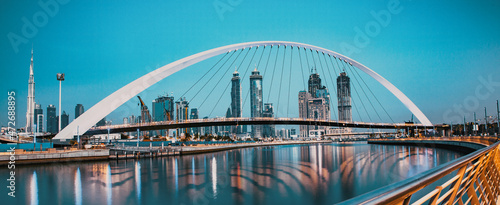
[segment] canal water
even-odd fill
[[[103,161],[71,163],[57,163],[42,165],[18,165],[15,169],[15,198],[8,195],[9,171],[6,166],[0,168],[1,193],[0,198],[1,204],[159,204],[307,204],[333,204],[407,178],[462,156],[464,154],[442,149],[406,146],[374,145],[360,142],[356,143],[339,143],[300,145],[289,145],[246,148],[212,153],[159,158],[147,158],[136,160]]]

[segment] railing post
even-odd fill
[[[456,195],[459,189],[464,175],[467,167],[467,165],[463,165],[465,166],[461,167],[457,173],[458,176],[459,174],[459,177],[456,182],[455,181],[451,187],[450,185],[450,189],[453,189],[453,191],[451,195],[449,196],[448,201],[446,204],[448,205],[452,205],[456,197]]]

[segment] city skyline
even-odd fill
[[[153,43],[146,41],[144,46],[139,46],[145,53],[139,56],[128,45],[127,50],[106,52],[102,50],[95,50],[96,45],[84,50],[82,42],[95,42],[100,38],[106,39],[115,34],[118,40],[128,37],[112,31],[114,24],[106,24],[109,28],[102,32],[91,29],[84,31],[85,37],[74,32],[82,30],[74,27],[63,32],[73,36],[74,41],[55,34],[60,30],[59,26],[69,26],[63,19],[68,16],[85,23],[81,17],[71,16],[72,11],[84,15],[87,11],[77,9],[78,2],[72,2],[61,6],[59,11],[45,26],[38,28],[38,34],[28,39],[28,43],[20,44],[18,52],[13,49],[8,37],[1,41],[3,55],[6,59],[2,64],[10,78],[2,82],[3,91],[15,90],[17,94],[17,117],[19,125],[26,124],[22,116],[26,113],[27,81],[31,47],[33,43],[35,75],[37,82],[35,103],[43,105],[57,104],[57,83],[54,75],[59,72],[67,73],[67,78],[63,85],[63,111],[71,111],[78,102],[89,108],[104,97],[136,77],[157,67],[202,50],[237,42],[271,39],[281,39],[298,41],[322,46],[347,55],[369,66],[392,82],[411,98],[434,123],[446,123],[450,119],[459,124],[462,118],[461,109],[467,116],[469,122],[472,118],[471,112],[482,113],[483,107],[487,107],[492,116],[495,109],[495,100],[499,98],[498,92],[491,92],[486,99],[477,97],[475,90],[481,85],[484,93],[484,84],[490,82],[490,88],[498,90],[497,81],[490,76],[498,76],[498,41],[499,28],[493,24],[498,15],[494,11],[498,4],[493,2],[481,2],[472,7],[465,2],[458,1],[452,9],[445,9],[441,14],[431,12],[414,26],[404,25],[405,21],[414,17],[422,10],[429,9],[436,11],[444,6],[443,2],[420,1],[422,2],[401,2],[401,12],[392,16],[389,25],[381,30],[378,35],[369,38],[369,44],[356,53],[347,54],[341,43],[353,44],[352,40],[356,35],[356,27],[362,28],[368,23],[374,21],[371,11],[377,12],[387,9],[385,3],[365,2],[371,5],[371,10],[356,9],[352,3],[335,7],[327,7],[334,11],[353,10],[366,14],[353,18],[352,23],[327,23],[323,20],[309,25],[310,17],[292,17],[293,10],[301,5],[288,6],[291,11],[279,10],[275,11],[296,20],[293,28],[301,30],[317,30],[316,35],[299,35],[290,28],[280,31],[269,29],[272,24],[278,28],[282,26],[262,21],[270,16],[263,15],[259,20],[252,20],[242,17],[249,12],[255,12],[253,2],[246,2],[235,8],[238,12],[227,12],[222,22],[216,11],[207,12],[206,25],[201,27],[208,36],[190,35],[181,36],[182,32],[175,35],[176,39],[174,44],[165,39],[156,39],[162,48],[143,49]],[[22,17],[30,17],[36,12],[41,10],[36,3],[19,1],[11,5],[28,4],[23,13],[17,14],[6,12],[1,14],[15,20],[7,22],[2,30],[6,34],[13,32],[21,35]],[[221,32],[216,29],[222,26],[222,31],[227,31],[228,27],[234,28],[237,22],[250,27],[260,24],[268,32],[256,32],[240,37],[219,38],[202,44],[200,40]],[[146,91],[145,101],[150,102],[167,87],[176,89],[167,89],[179,96],[183,91],[175,86],[179,79],[185,78],[190,72],[185,72],[169,78],[169,82],[163,81]],[[396,111],[395,121],[401,122],[410,118],[410,113],[389,95],[382,92],[381,97],[387,99],[386,103],[393,103]],[[119,122],[125,116],[137,113],[136,101],[129,103],[110,115],[112,121]],[[442,27],[436,24],[422,24],[430,18],[445,19],[456,19],[452,22],[479,22],[475,24],[463,24],[453,23]],[[177,8],[200,10],[213,7],[209,4],[194,5],[176,2]],[[91,22],[101,20],[108,22],[121,15],[90,17]],[[317,4],[303,5],[320,12],[328,12]],[[469,97],[476,98],[480,104],[470,109]],[[102,44],[102,48],[109,49],[111,45],[119,45],[117,41]],[[188,22],[200,21],[199,17],[186,17]],[[147,24],[142,27],[151,30],[155,24]],[[277,106],[276,114],[283,115],[283,111]],[[464,16],[456,15],[456,11],[464,11]],[[62,49],[57,45],[73,45]],[[432,35],[433,38],[421,39],[426,35]],[[141,41],[132,40],[133,45],[137,45]],[[6,126],[6,120],[0,120],[1,125]],[[145,16],[133,22],[150,18]],[[81,93],[81,96],[72,96],[72,93]],[[168,26],[173,22],[163,20]],[[144,33],[140,32],[136,35],[144,37]],[[233,34],[237,31],[231,30],[227,34]],[[167,27],[158,27],[163,32]],[[7,104],[4,98],[0,104]],[[320,4],[333,4],[328,1]],[[189,44],[187,39],[195,41]],[[122,57],[129,60],[117,60]],[[453,33],[460,30],[460,35]],[[87,63],[82,63],[82,56]],[[285,22],[283,26],[292,25]],[[452,79],[463,79],[458,82]],[[470,32],[474,30],[486,32]],[[98,73],[106,78],[98,77]],[[450,76],[443,79],[437,77]],[[437,85],[441,89],[433,89]],[[104,8],[109,5],[102,3]],[[242,28],[241,32],[249,31]],[[118,72],[124,69],[128,72]],[[421,26],[426,29],[418,30]],[[131,7],[124,7],[126,11]]]

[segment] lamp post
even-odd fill
[[[59,82],[59,113],[58,117],[59,115],[58,126],[58,132],[62,131],[61,130],[61,120],[62,122],[61,117],[61,91],[62,81],[64,81],[65,75],[64,73],[58,73],[57,75],[57,79]]]
[[[499,102],[497,99],[497,137],[499,132],[500,134],[500,111],[499,106]]]

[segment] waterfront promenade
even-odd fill
[[[0,164],[6,164],[10,161],[14,161],[18,164],[29,164],[44,163],[59,162],[82,161],[96,160],[119,159],[126,159],[150,157],[158,157],[180,155],[194,154],[223,151],[233,149],[264,146],[270,146],[317,143],[326,143],[332,141],[326,140],[321,141],[290,141],[268,142],[239,143],[229,144],[200,145],[192,146],[176,146],[154,147],[117,146],[103,149],[81,149],[71,148],[67,150],[57,150],[53,148],[45,151],[31,151],[17,150],[13,153],[9,152],[4,152],[0,153]],[[15,159],[10,159],[12,155]]]

